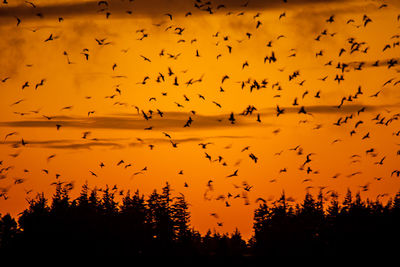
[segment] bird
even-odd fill
[[[89,134],[90,136],[91,132],[89,131],[87,131],[83,133],[82,139],[86,139]]]
[[[386,157],[383,157],[380,161],[376,162],[374,163],[378,165],[383,165],[383,162]]]
[[[25,88],[30,86],[29,83],[29,81],[26,81],[22,86],[22,90],[26,89]]]
[[[302,106],[298,112],[298,113],[307,114],[307,113],[304,106]]]
[[[168,13],[164,14],[170,18],[170,20],[172,20],[172,14]]]
[[[171,140],[170,139],[171,145],[175,148],[177,148],[178,143],[174,142]]]
[[[331,23],[332,23],[336,20],[334,20],[334,15],[331,15],[326,21],[326,22]]]
[[[110,45],[112,43],[110,42],[104,42],[108,39],[106,38],[101,39],[95,38],[95,42],[96,41],[98,45],[102,46],[106,45]]]
[[[53,154],[47,157],[47,162],[48,162],[56,156],[56,154]]]
[[[400,177],[400,170],[393,170],[391,173],[391,178],[393,175],[397,175],[395,176]]]
[[[244,147],[241,151],[242,152],[246,151],[250,149],[250,146],[248,146]]]
[[[142,55],[139,55],[146,61],[150,62],[152,61],[148,58]]]
[[[211,102],[214,103],[217,107],[222,108],[222,106],[218,103],[214,101]]]
[[[310,156],[314,154],[311,153],[306,155],[306,160],[303,164],[302,166],[303,166],[308,163],[311,162]]]
[[[188,127],[192,125],[191,124],[193,121],[191,117],[189,115],[189,117],[184,126],[184,127]]]
[[[238,169],[236,170],[231,174],[227,176],[228,178],[236,176],[238,176]]]
[[[36,5],[32,2],[26,1],[24,2],[30,5],[34,8],[36,8]]]
[[[364,24],[363,24],[365,28],[367,25],[367,24],[372,22],[372,20],[368,17],[365,15],[364,16],[364,20],[363,18],[364,22]]]
[[[18,133],[16,132],[12,132],[7,134],[6,135],[4,139],[4,143],[8,137],[11,136],[15,135]]]
[[[224,83],[224,81],[230,78],[228,75],[224,75],[222,78],[221,84],[222,83]]]
[[[261,122],[260,114],[258,112],[257,117],[257,122]]]
[[[370,138],[370,133],[369,132],[363,136],[362,139],[363,140],[367,138]]]
[[[232,123],[230,124],[234,124],[236,120],[235,119],[234,114],[232,111],[231,113],[228,120]]]
[[[39,86],[43,86],[45,81],[47,80],[45,79],[41,79],[41,81],[35,85],[35,89],[36,91]]]
[[[383,90],[380,90],[378,91],[374,94],[370,95],[370,97],[378,97],[379,93]]]
[[[212,144],[211,142],[206,142],[208,143],[199,143],[198,145],[202,147],[202,149],[206,149],[207,145]]]
[[[277,117],[282,114],[284,113],[285,109],[281,109],[277,104],[276,110],[277,114],[276,112],[277,116]]]
[[[51,35],[46,39],[43,41],[46,42],[54,40],[53,38],[53,34],[49,34]]]
[[[258,156],[257,158],[253,153],[250,153],[249,156],[256,164],[258,160]]]

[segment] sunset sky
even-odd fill
[[[34,198],[37,192],[44,192],[49,198],[54,192],[53,182],[61,181],[75,184],[71,195],[76,198],[86,180],[91,188],[117,185],[119,191],[138,191],[147,196],[155,189],[160,190],[168,181],[175,194],[183,193],[190,204],[191,225],[203,234],[207,231],[232,232],[237,226],[245,238],[251,237],[254,210],[262,199],[270,203],[278,199],[283,191],[295,202],[301,201],[307,191],[315,195],[322,189],[328,202],[333,191],[343,198],[348,189],[361,193],[362,197],[387,201],[400,189],[400,126],[400,67],[400,5],[399,1],[347,0],[229,0],[219,1],[189,0],[27,1],[9,1],[0,4],[0,187],[3,195],[0,199],[0,213],[19,214],[27,205],[27,199]],[[277,107],[284,112],[278,115]]]

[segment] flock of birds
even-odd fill
[[[400,114],[382,111],[371,118],[368,122],[361,115],[369,109],[361,105],[356,111],[344,116],[340,109],[347,105],[351,105],[362,97],[367,97],[369,102],[379,98],[387,86],[397,86],[400,82],[400,78],[394,77],[384,82],[381,89],[370,93],[361,85],[350,93],[338,99],[335,108],[339,117],[329,124],[339,127],[349,123],[353,125],[349,135],[357,135],[360,125],[367,123],[392,129],[392,125],[399,120]],[[394,75],[398,74],[398,58],[380,59],[373,62],[364,61],[348,62],[340,60],[343,55],[366,55],[370,50],[369,44],[356,37],[346,39],[346,45],[338,51],[337,58],[326,61],[320,68],[328,68],[337,74],[320,77],[319,82],[326,82],[330,79],[339,86],[344,82],[347,74],[369,68],[385,68]],[[240,17],[255,11],[250,9],[251,1],[245,2],[236,10],[224,12],[229,8],[229,1],[225,4],[215,4],[210,1],[194,0],[192,11],[184,12],[184,17],[188,19],[200,12],[205,16],[222,15]],[[141,86],[146,86],[150,81],[162,84],[167,88],[188,87],[201,82],[205,79],[204,75],[183,82],[173,66],[169,66],[152,77],[148,75],[136,83]],[[305,98],[313,97],[318,102],[323,96],[324,92],[320,90],[313,93],[306,89],[300,96],[293,96],[292,107],[287,107],[277,104],[273,106],[273,118],[282,119],[288,113],[312,115],[311,108],[302,104]],[[213,182],[212,178],[207,182],[204,194],[204,200],[222,200],[230,208],[232,199],[239,198],[244,199],[245,206],[250,204],[248,194],[254,187],[244,180],[241,185],[234,185],[236,189],[241,189],[239,194],[229,193],[213,197],[209,194],[214,191]],[[272,99],[280,99],[284,93],[282,81],[271,82],[267,79],[249,79],[238,82],[240,89],[251,92],[268,89],[276,92]],[[159,28],[167,24],[163,31],[181,38],[176,42],[193,44],[200,41],[196,38],[189,40],[185,39],[185,34],[188,30],[186,26],[175,24],[175,14],[171,12],[162,15],[167,22],[152,25]],[[238,123],[238,117],[255,118],[256,123],[261,123],[263,113],[253,105],[249,105],[241,112],[230,112],[218,122],[226,122],[232,126]],[[273,67],[284,57],[279,51],[279,46],[274,43],[287,36],[281,34],[276,39],[266,40],[265,46],[269,52],[260,58],[263,64]],[[218,53],[215,58],[216,62],[226,56],[235,57],[236,47],[230,36],[221,32],[215,32],[209,37],[218,40],[217,47],[225,46],[225,53]],[[312,165],[316,153],[306,153],[301,145],[287,149],[296,153],[303,161],[299,169],[308,175],[320,173]],[[359,162],[364,155],[377,158],[375,165],[380,166],[385,164],[389,155],[381,155],[372,147],[351,156],[351,163]],[[140,119],[150,123],[154,118],[165,119],[166,112],[158,108],[147,110],[133,106]],[[29,146],[29,142],[15,130],[4,135],[3,142],[16,148]],[[23,112],[17,110],[19,104],[27,100],[23,98],[10,104],[11,108],[15,109],[14,113],[21,116],[32,115],[39,116],[43,120],[51,122],[57,119],[57,115],[51,116],[42,113],[38,110]],[[241,44],[251,40],[264,25],[261,12],[252,15],[254,22],[254,32],[244,32],[244,38],[236,42]],[[375,20],[365,13],[360,20],[350,17],[345,24],[355,29],[367,29]],[[228,165],[222,155],[213,156],[206,150],[214,142],[198,142],[198,148],[204,150],[204,156],[208,161],[219,163],[224,166]],[[51,77],[30,81],[21,81],[19,90],[40,90]],[[97,1],[95,12],[99,13],[111,20],[113,15],[111,8],[113,1]],[[298,69],[287,74],[289,83],[302,89],[307,80],[302,78],[302,74]],[[400,35],[395,33],[381,50],[382,54],[400,45]],[[14,166],[6,164],[7,158],[0,161],[0,180],[6,180]],[[162,48],[157,54],[159,58],[165,57],[178,63],[182,53],[172,53]],[[319,42],[324,38],[335,38],[339,33],[325,29],[310,41]],[[240,153],[248,153],[249,159],[257,165],[263,158],[250,150],[251,146],[244,146]],[[217,86],[221,94],[225,93],[228,81],[234,78],[231,74],[224,74]],[[182,126],[183,128],[192,127],[196,122],[197,111],[191,110]],[[152,35],[147,28],[136,29],[137,42],[143,42]],[[174,140],[172,133],[161,130],[161,134],[174,150],[178,147],[179,141]],[[116,45],[108,37],[94,38],[93,43],[99,47]],[[190,96],[183,94],[182,100],[172,100],[179,111],[192,100]],[[124,93],[119,85],[115,85],[111,95],[104,96],[106,99],[115,100]],[[55,42],[62,37],[54,33],[50,33],[43,41],[43,50],[48,42]],[[159,97],[168,97],[169,92],[166,88],[157,96],[149,96],[147,101],[156,104]],[[81,48],[82,61],[88,61],[92,59],[91,49]],[[337,22],[337,17],[333,14],[325,18],[324,25],[328,28]],[[8,199],[10,186],[1,187],[0,196],[3,200]],[[120,75],[114,75],[119,67],[118,61],[109,67],[114,78],[125,78]],[[152,56],[140,55],[138,59],[147,64],[153,64]],[[26,9],[39,10],[40,6],[33,2],[25,1]],[[25,18],[15,15],[15,27],[23,27]],[[3,89],[12,80],[12,76],[4,76],[0,79]],[[96,138],[90,138],[92,131],[84,131],[80,139],[96,141]],[[69,52],[63,51],[67,65],[80,64],[71,60]],[[240,176],[240,167],[233,169],[225,178]],[[125,162],[122,158],[115,166],[122,166],[126,169],[132,167],[132,163]],[[395,178],[400,177],[400,169],[396,168],[386,175]],[[133,8],[125,11],[128,16],[135,13],[134,3],[140,0],[129,0]],[[132,176],[143,174],[148,170],[146,166],[133,172]],[[373,133],[372,130],[362,134],[360,140],[370,139]],[[13,181],[13,186],[24,183],[25,179],[17,176]],[[325,50],[315,51],[315,58],[325,58]],[[84,117],[91,118],[97,115],[96,110],[88,110]],[[62,174],[56,172],[54,184],[61,184]],[[279,22],[284,20],[289,11],[284,11],[276,18]],[[209,100],[218,110],[223,109],[223,103]],[[53,124],[57,131],[62,131],[64,125],[58,121]],[[242,70],[249,68],[251,62],[246,60],[240,66]],[[287,58],[297,57],[298,51],[293,48]],[[384,3],[377,6],[377,10],[384,10],[391,7]],[[89,169],[88,175],[98,177],[97,169]],[[202,101],[209,101],[205,94],[198,93],[197,97]],[[35,15],[41,20],[47,15],[38,10]],[[370,183],[359,185],[362,191],[369,190]],[[202,57],[202,51],[195,49],[193,57]],[[347,174],[349,178],[361,174],[362,170]],[[61,107],[60,111],[73,109],[73,104]],[[308,176],[301,182],[310,184],[313,180]],[[117,100],[113,105],[124,106],[128,104]],[[57,23],[63,24],[64,18],[61,14],[57,19]],[[400,130],[393,130],[391,136],[400,136]],[[43,174],[48,175],[51,171],[47,167],[42,169]],[[115,185],[113,189],[123,195],[124,191]],[[100,169],[108,167],[101,161],[97,164]],[[151,125],[142,130],[153,131],[157,130]],[[54,159],[57,154],[52,154],[47,157],[48,162]],[[288,167],[282,167],[278,173],[288,172]],[[283,75],[288,67],[277,68]],[[65,186],[73,189],[73,183],[64,182]],[[283,10],[290,1],[282,0]],[[4,0],[1,8],[7,8],[8,2]],[[19,152],[8,155],[12,158],[18,157]],[[337,173],[330,178],[336,179],[343,174]],[[211,212],[211,216],[220,219],[217,213]],[[256,201],[269,201],[262,197],[258,197]],[[127,54],[130,49],[123,49],[120,53]],[[155,144],[147,144],[150,149],[154,150]],[[333,194],[335,190],[328,190],[325,195]],[[323,124],[317,124],[314,129],[320,129]],[[384,177],[375,177],[375,181],[381,181]],[[334,139],[332,144],[342,141],[341,139]],[[400,22],[400,15],[392,20]],[[184,188],[190,187],[188,182],[184,182]],[[184,170],[179,170],[178,175],[184,175]],[[137,138],[138,142],[145,144],[144,140]],[[270,183],[277,182],[277,179],[270,179]],[[400,148],[395,154],[400,157]],[[278,157],[283,151],[274,153]],[[306,124],[308,119],[299,121]],[[378,197],[387,196],[385,192]],[[218,221],[218,226],[222,226],[222,222]],[[311,184],[307,189],[314,188]],[[8,141],[13,138],[18,141]],[[32,190],[26,190],[28,195]],[[25,174],[30,170],[24,169]],[[92,99],[90,95],[85,99]]]

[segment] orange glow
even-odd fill
[[[28,199],[40,191],[51,197],[54,189],[51,183],[57,181],[74,182],[73,196],[77,196],[86,180],[90,186],[117,185],[119,189],[135,191],[148,195],[155,189],[160,190],[168,180],[175,193],[183,193],[190,204],[191,224],[203,234],[209,229],[221,232],[233,232],[237,226],[245,238],[251,237],[254,210],[260,197],[268,201],[276,200],[283,191],[295,200],[301,200],[306,190],[316,195],[322,186],[328,200],[330,190],[337,191],[342,198],[347,190],[362,191],[362,197],[390,199],[399,189],[399,177],[392,173],[399,168],[400,137],[399,132],[399,49],[400,5],[395,1],[385,1],[387,7],[372,1],[277,1],[251,0],[244,6],[245,1],[214,1],[212,14],[194,7],[194,1],[112,1],[106,6],[95,1],[35,1],[36,8],[23,0],[0,5],[1,56],[0,61],[0,150],[1,173],[0,186],[5,197],[0,198],[0,212],[16,215],[26,207]],[[256,107],[252,114],[241,115],[250,105]],[[268,62],[273,52],[277,62]],[[277,117],[277,106],[285,111]],[[232,112],[236,123],[228,121]],[[192,121],[189,127],[184,127],[190,117]],[[213,191],[206,185],[211,179]],[[298,113],[303,106],[307,114]],[[218,213],[218,220],[209,213]],[[343,71],[338,66],[348,65]],[[334,80],[342,75],[343,81]],[[236,171],[238,176],[228,177]]]

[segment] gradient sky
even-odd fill
[[[174,194],[183,193],[191,206],[192,226],[204,234],[208,229],[231,233],[237,226],[246,239],[252,235],[253,212],[259,198],[272,202],[284,191],[294,202],[301,201],[306,191],[317,194],[322,187],[327,201],[331,192],[336,191],[341,199],[349,189],[371,199],[382,198],[385,202],[400,189],[399,177],[392,172],[399,169],[400,135],[398,126],[400,95],[399,55],[400,35],[400,4],[396,1],[336,0],[283,0],[167,1],[158,0],[110,1],[10,1],[0,4],[0,137],[0,188],[6,197],[0,198],[0,213],[19,214],[38,191],[52,196],[55,181],[71,182],[76,186],[71,193],[75,198],[86,180],[90,187],[118,186],[119,190],[138,190],[146,195],[170,182]],[[248,107],[255,107],[251,114],[243,115]],[[228,120],[233,112],[235,119],[234,125]],[[285,111],[277,116],[277,106]],[[192,121],[190,127],[184,127],[190,117]],[[273,53],[277,60],[268,62]],[[227,177],[236,171],[238,176]],[[299,113],[302,106],[306,113]]]

